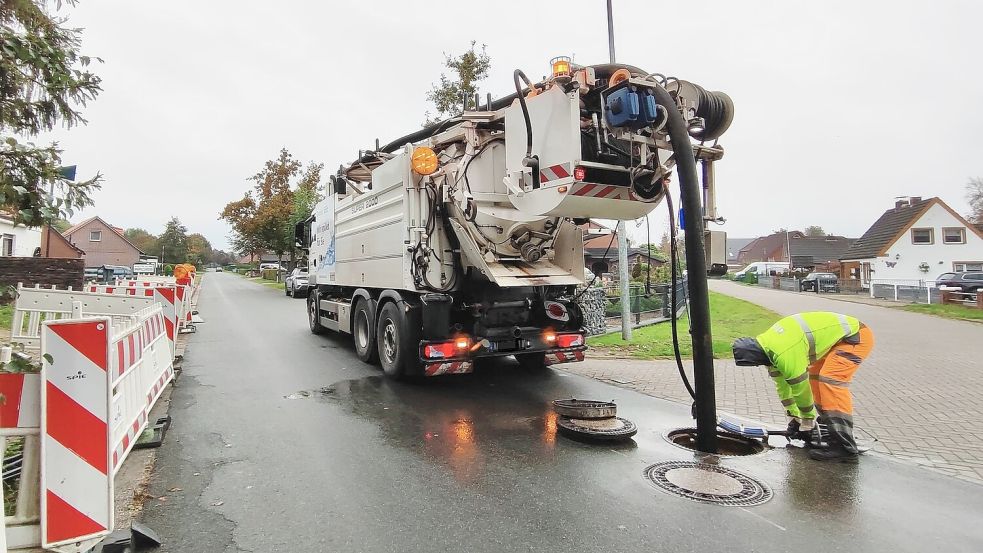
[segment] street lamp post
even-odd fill
[[[618,262],[621,304],[622,338],[626,341],[631,340],[632,334],[629,275],[628,269],[628,247],[626,226],[625,222],[619,220],[616,229],[618,244]],[[614,39],[612,0],[607,0],[607,22],[609,53],[610,64],[616,63]]]

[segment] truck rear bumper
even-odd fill
[[[438,361],[428,360],[423,362],[424,376],[438,376],[448,374],[465,374],[473,372],[475,359],[501,357],[518,354],[529,354],[544,353],[546,365],[554,365],[558,364],[583,361],[585,357],[586,345],[572,348],[559,348],[518,352],[503,352],[491,354],[481,354],[466,358],[451,359]]]

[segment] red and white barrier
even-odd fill
[[[46,549],[67,545],[71,551],[86,551],[111,531],[113,524],[113,496],[109,441],[109,385],[111,331],[109,318],[99,318],[46,322],[42,331],[42,351],[51,356],[53,362],[44,362],[41,410],[41,544]]]
[[[41,331],[41,352],[44,360],[41,374],[0,374],[0,391],[7,400],[0,407],[0,442],[8,436],[25,436],[24,458],[15,515],[4,519],[4,535],[8,549],[42,546],[46,550],[79,553],[92,547],[113,529],[113,478],[143,430],[147,427],[150,411],[174,375],[163,305],[154,303],[123,320],[105,316],[44,321]]]
[[[0,373],[0,393],[5,399],[0,405],[0,451],[6,451],[6,440],[10,438],[23,438],[21,472],[11,516],[4,516],[2,527],[4,531],[0,533],[0,551],[14,550],[34,547],[40,544],[39,505],[39,460],[40,450],[39,441],[41,378],[39,374],[23,373]],[[3,498],[0,494],[0,505]]]
[[[14,313],[12,318],[11,343],[22,344],[27,348],[34,350],[40,347],[41,325],[43,321],[95,316],[109,316],[119,323],[127,322],[135,313],[154,304],[154,297],[122,297],[118,295],[95,294],[71,290],[59,290],[54,288],[24,287],[19,284],[16,290],[17,296]],[[78,312],[73,311],[76,304],[80,304]]]
[[[169,278],[169,281],[130,279],[117,279],[116,285],[87,285],[89,290],[107,293],[135,295],[149,295],[154,290],[164,287],[173,287],[176,291],[176,300],[177,316],[176,320],[178,331],[189,329],[193,326],[193,314],[192,299],[196,288],[191,284],[176,283],[172,277],[156,277],[161,279]]]
[[[85,291],[92,293],[140,297],[152,297],[156,303],[160,303],[163,307],[167,336],[170,342],[172,356],[176,351],[176,337],[181,319],[184,315],[185,306],[180,298],[183,297],[182,287],[176,285],[163,283],[158,286],[147,287],[137,286],[109,285],[87,285]]]
[[[139,312],[130,324],[113,326],[109,318],[46,322],[42,334],[42,351],[51,356],[52,363],[45,361],[43,375],[41,441],[41,479],[42,545],[46,548],[67,548],[62,550],[85,551],[113,529],[113,477],[148,422],[150,410],[173,377],[172,360],[162,306],[156,305]]]
[[[154,405],[167,384],[173,377],[172,359],[162,307],[158,306],[142,315],[131,327],[122,329],[113,337],[110,349],[112,366],[111,385],[112,394],[111,411],[112,465],[114,474],[148,422],[150,408]]]

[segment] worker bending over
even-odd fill
[[[817,460],[837,460],[847,462],[856,462],[858,451],[853,433],[852,398],[849,388],[854,374],[861,363],[870,353],[875,343],[872,331],[856,318],[832,312],[806,312],[785,317],[757,337],[740,338],[733,343],[733,353],[737,366],[770,366],[769,374],[775,381],[779,397],[790,419],[790,430],[798,429],[807,432],[813,429],[818,414],[829,430],[829,448],[810,450],[810,457]]]

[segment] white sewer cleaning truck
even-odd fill
[[[713,163],[723,155],[716,141],[732,122],[733,104],[724,93],[708,91],[696,84],[618,64],[576,66],[566,58],[556,58],[549,78],[532,84],[520,70],[513,75],[516,93],[501,99],[462,98],[462,114],[369,150],[330,176],[325,196],[309,218],[295,228],[298,247],[308,252],[310,290],[307,307],[310,329],[315,334],[332,331],[352,334],[358,357],[367,363],[379,362],[387,375],[395,378],[471,372],[477,359],[511,355],[529,370],[552,364],[584,360],[583,314],[576,302],[577,287],[586,285],[581,224],[592,218],[631,220],[645,216],[664,199],[669,176],[675,163],[666,127],[670,109],[680,113],[692,138],[692,150],[703,167],[704,218],[717,219],[713,199]],[[725,267],[723,248],[709,250],[708,267]]]

